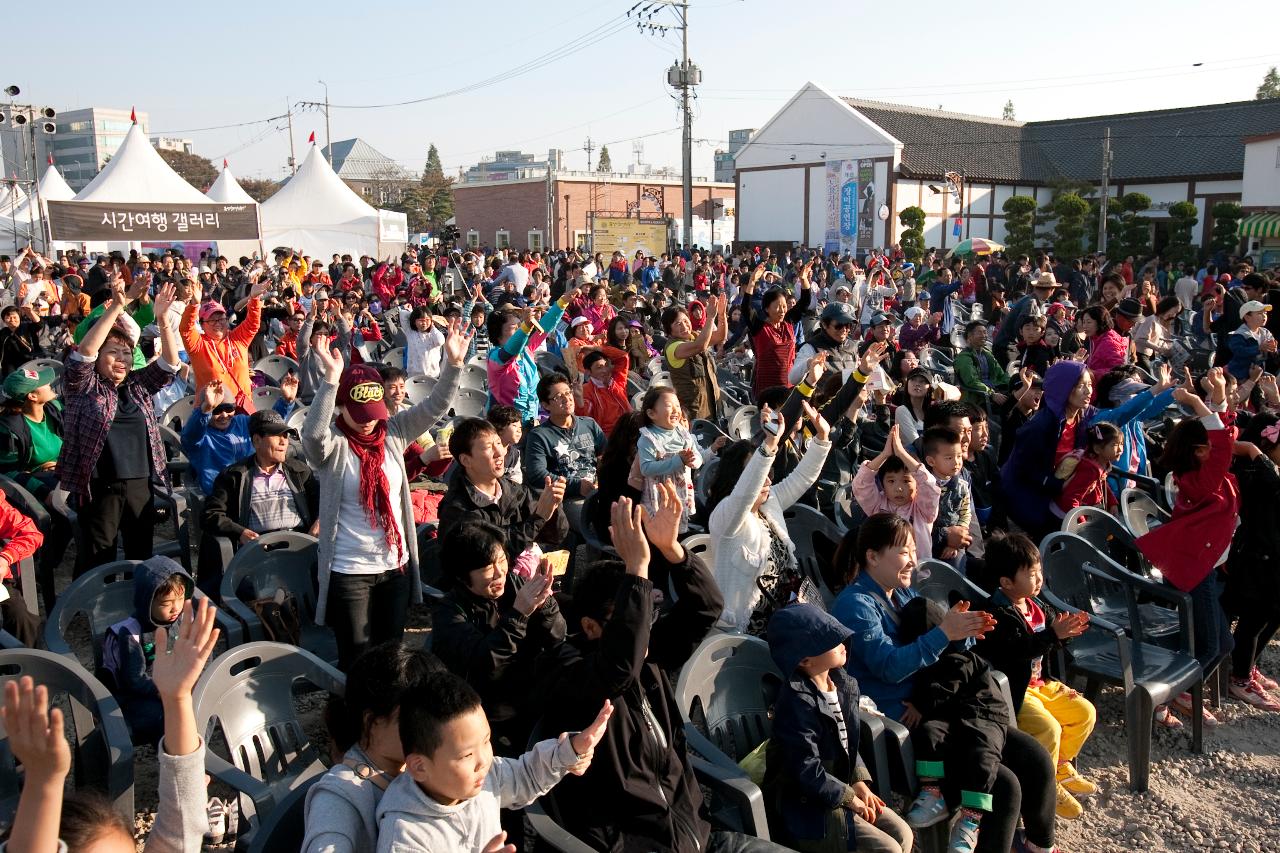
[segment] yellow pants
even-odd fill
[[[1048,751],[1056,766],[1061,762],[1074,760],[1095,726],[1096,714],[1094,706],[1085,697],[1059,682],[1049,681],[1037,687],[1029,687],[1017,716],[1017,727],[1031,736]]]

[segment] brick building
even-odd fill
[[[483,183],[459,183],[455,185],[455,216],[462,242],[472,246],[529,248],[534,250],[588,245],[593,215],[614,217],[629,216],[648,220],[665,219],[674,224],[670,239],[677,242],[679,225],[683,215],[681,182],[678,177],[580,172],[558,170],[546,175]],[[725,206],[733,209],[734,184],[694,180],[693,197],[696,235],[700,221],[712,218],[712,199],[724,203],[716,209],[718,218]],[[731,240],[732,225],[722,229],[717,225],[716,243]]]

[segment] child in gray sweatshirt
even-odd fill
[[[399,729],[405,756],[405,771],[392,782],[378,805],[378,853],[469,851],[476,853],[506,850],[498,814],[501,808],[523,808],[551,789],[566,773],[585,774],[612,709],[608,701],[592,725],[582,732],[541,742],[517,760],[493,756],[489,727],[479,696],[467,682],[450,673],[434,673],[404,695],[400,706]]]

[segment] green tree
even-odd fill
[[[199,191],[203,192],[207,190],[217,178],[217,171],[212,162],[204,157],[182,151],[158,150],[159,154],[173,170]]]
[[[610,173],[612,170],[610,157],[607,146],[602,146],[600,153],[596,172],[604,173]]]
[[[1173,263],[1182,262],[1190,264],[1197,260],[1197,252],[1195,247],[1191,245],[1193,228],[1198,223],[1198,210],[1194,203],[1184,201],[1171,205],[1168,210],[1170,218],[1169,241],[1163,253],[1165,258]]]
[[[910,206],[901,211],[899,215],[899,220],[904,229],[901,233],[899,239],[899,245],[908,260],[917,264],[921,262],[925,251],[924,227],[926,215],[923,209],[917,206]]]
[[[1001,207],[1005,215],[1005,224],[1006,228],[1005,239],[1009,253],[1013,255],[1030,254],[1034,247],[1035,216],[1037,205],[1033,197],[1015,195],[1006,200]]]
[[[1232,253],[1239,248],[1240,238],[1237,232],[1242,214],[1242,210],[1239,204],[1232,202],[1219,202],[1213,206],[1211,211],[1213,218],[1212,238],[1210,248],[1213,253],[1221,252]]]
[[[1265,75],[1262,82],[1256,90],[1256,99],[1260,100],[1280,98],[1280,74],[1276,66],[1272,66]]]
[[[1093,192],[1093,186],[1086,182],[1069,179],[1057,179],[1050,183],[1051,195],[1049,201],[1037,211],[1036,224],[1042,228],[1035,236],[1037,240],[1054,244],[1056,253],[1067,258],[1056,245],[1057,234],[1056,219],[1058,215],[1057,202],[1060,197],[1071,194],[1083,198]],[[1084,228],[1084,218],[1073,225],[1083,232]],[[1088,215],[1087,208],[1084,216]]]
[[[427,227],[419,230],[439,230],[450,217],[454,216],[455,202],[453,188],[453,179],[445,176],[438,151],[435,145],[430,144],[426,162],[417,191]]]
[[[256,201],[260,203],[265,201],[277,192],[282,187],[278,182],[267,179],[242,178],[237,180],[246,193]]]
[[[1003,108],[1002,116],[1003,120],[1010,121],[1016,120],[1016,111],[1012,99],[1008,99]]]
[[[1119,199],[1120,214],[1113,238],[1109,237],[1108,255],[1115,258],[1121,258],[1132,255],[1136,258],[1150,253],[1150,220],[1141,214],[1151,208],[1151,198],[1141,193],[1128,193]]]
[[[1077,193],[1068,192],[1060,195],[1053,201],[1053,210],[1055,217],[1053,236],[1054,256],[1065,261],[1083,255],[1083,242],[1086,217],[1089,211],[1089,203]]]

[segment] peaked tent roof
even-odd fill
[[[139,125],[134,123],[120,147],[95,178],[75,197],[76,201],[132,203],[160,203],[207,204],[210,200],[175,172],[153,147]]]
[[[392,181],[410,181],[414,178],[395,161],[375,149],[359,137],[332,143],[333,159],[333,169],[342,180],[370,181],[375,180]],[[329,145],[320,150],[328,158]]]
[[[1100,169],[1103,130],[1112,128],[1112,179],[1117,181],[1241,174],[1244,166],[1241,139],[1280,129],[1280,99],[1247,101],[1142,112],[1025,123],[845,97],[843,101],[869,118],[903,143],[901,166],[908,175],[939,178],[947,170],[959,171],[970,179],[1044,184],[1060,178],[1096,180]]]
[[[377,255],[379,233],[378,212],[344,184],[331,168],[314,142],[297,173],[282,188],[263,203],[260,208],[264,242],[270,247],[286,245],[316,256],[338,253]]]
[[[8,215],[24,206],[27,197],[25,192],[15,183],[4,182],[0,191],[0,214]]]
[[[49,165],[39,181],[39,192],[41,201],[66,201],[74,199],[75,193],[65,181],[54,165]],[[23,219],[28,217],[28,208],[35,203],[35,197],[28,197],[22,205],[18,207],[15,213],[15,218]],[[32,211],[36,220],[43,218],[39,209]]]
[[[241,187],[228,166],[225,166],[215,181],[205,193],[208,199],[219,203],[236,204],[252,204],[257,202]]]

